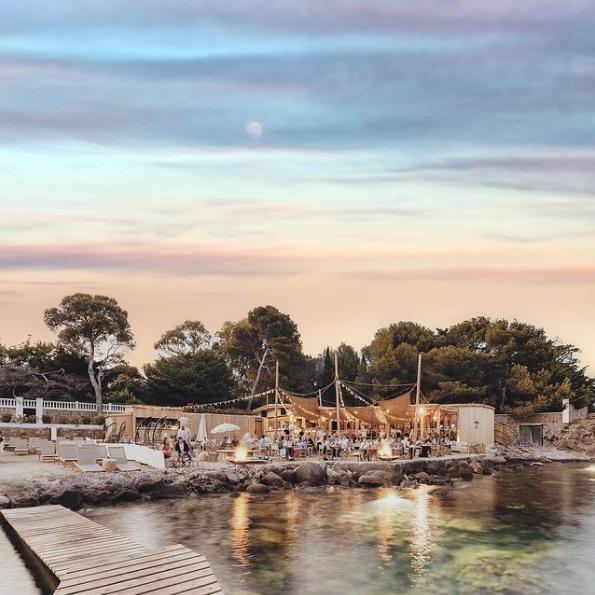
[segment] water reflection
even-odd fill
[[[248,494],[242,493],[233,499],[231,523],[232,529],[232,547],[234,558],[243,566],[249,566],[248,550],[249,548],[249,529],[250,525],[249,514],[249,499]]]
[[[429,519],[430,495],[424,486],[414,492],[415,505],[413,509],[412,522],[411,561],[414,577],[414,582],[417,582],[423,575],[431,559],[431,551],[432,547],[431,536],[431,529]]]
[[[575,594],[590,593],[595,580],[595,566],[591,560],[595,545],[595,485],[593,473],[587,466],[553,465],[516,472],[502,472],[498,476],[478,479],[453,491],[380,489],[376,490],[334,489],[279,491],[261,497],[247,494],[207,496],[194,499],[131,504],[95,510],[91,515],[96,521],[151,546],[180,543],[206,554],[228,594],[299,595],[334,593],[377,595],[389,593],[423,593],[456,594],[499,593],[531,595],[566,592]],[[14,563],[10,557],[0,557],[0,577],[9,576]]]

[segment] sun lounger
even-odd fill
[[[37,454],[39,447],[39,446],[41,439],[38,437],[30,437],[29,440],[28,445],[28,449],[30,454]]]
[[[38,449],[39,458],[40,462],[54,462],[56,458],[56,452],[54,443],[50,441],[45,440],[40,442]]]
[[[118,446],[112,446],[108,447],[110,458],[115,460],[117,465],[118,470],[123,471],[139,471],[140,467],[135,463],[129,462],[126,456],[124,447]]]
[[[64,465],[69,464],[74,464],[78,460],[77,453],[77,448],[75,444],[71,443],[58,443],[57,450],[58,455],[57,460]]]
[[[11,439],[10,446],[13,450],[15,455],[27,455],[29,452],[27,440],[22,438],[15,438],[17,437]]]
[[[81,446],[76,448],[77,457],[78,461],[74,462],[74,467],[86,473],[89,472],[105,472],[104,468],[96,464],[95,450],[95,446]]]
[[[93,447],[95,451],[95,455],[96,461],[99,465],[103,459],[109,459],[109,455],[106,444],[100,444],[98,445],[94,445]]]

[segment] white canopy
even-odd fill
[[[211,430],[212,435],[213,434],[217,434],[231,432],[240,430],[240,427],[234,424],[228,423],[222,423]]]

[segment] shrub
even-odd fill
[[[97,415],[92,418],[92,422],[91,423],[95,425],[99,425],[103,426],[105,422],[105,416],[101,415]]]
[[[86,425],[90,425],[92,422],[92,418],[88,416],[83,416],[81,419],[82,424]]]
[[[36,419],[36,415],[25,415],[23,419],[23,423],[36,423],[37,417]]]
[[[12,418],[13,417],[9,414],[5,414],[0,417],[0,421],[1,421],[4,423],[10,423]]]
[[[47,414],[43,414],[42,417],[42,421],[44,424],[48,424],[52,423],[52,418],[51,416]]]
[[[81,424],[82,421],[80,416],[72,416],[64,423],[69,423],[74,425],[78,425]]]

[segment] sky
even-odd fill
[[[431,327],[443,327],[474,315],[515,318],[544,327],[550,335],[580,346],[584,365],[595,364],[595,13],[590,0],[507,0],[325,0],[275,1],[126,0],[1,2],[0,37],[0,341],[7,343],[54,338],[42,323],[43,310],[76,291],[111,295],[128,311],[137,344],[129,359],[139,365],[154,358],[152,345],[164,331],[187,319],[200,319],[214,333],[224,321],[241,319],[251,307],[270,303],[293,317],[301,332],[306,353],[345,341],[359,348],[370,342],[376,329],[398,320],[414,320]]]

